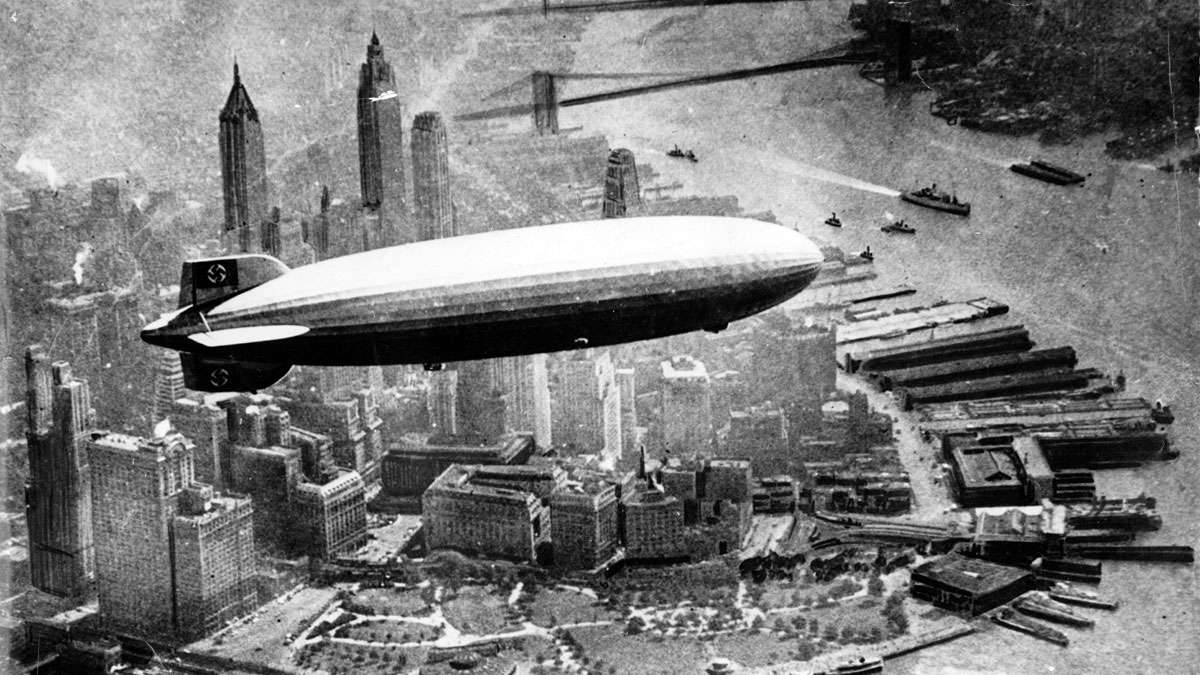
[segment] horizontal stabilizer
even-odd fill
[[[254,392],[273,385],[287,375],[292,366],[287,364],[259,363],[201,356],[188,353],[180,353],[185,387],[196,391],[213,392]]]
[[[213,300],[231,296],[277,277],[289,271],[288,267],[280,261],[270,256],[259,254],[249,254],[217,258],[200,259],[185,261],[182,268],[178,306],[183,307],[200,304]]]
[[[305,334],[309,331],[308,327],[296,325],[266,325],[262,326],[244,327],[196,333],[189,335],[189,339],[205,347],[213,348],[281,340]]]

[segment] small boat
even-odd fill
[[[1085,181],[1085,176],[1058,166],[1038,160],[1032,160],[1027,163],[1015,163],[1010,166],[1010,170],[1019,174],[1059,185],[1077,184]]]
[[[1047,590],[1048,597],[1061,602],[1081,606],[1112,610],[1116,610],[1119,606],[1118,602],[1103,599],[1095,593],[1081,589],[1077,589],[1064,582],[1057,582]]]
[[[871,655],[867,656],[861,656],[856,659],[845,662],[837,665],[831,669],[818,672],[816,675],[856,675],[883,672],[883,660],[880,656]]]
[[[1014,608],[1026,614],[1058,623],[1084,627],[1090,627],[1094,624],[1094,620],[1074,613],[1070,607],[1052,599],[1046,593],[1034,591],[1016,600],[1013,604]]]
[[[685,158],[685,152],[679,148],[677,144],[673,148],[666,153],[668,157]]]
[[[1016,631],[1025,633],[1033,636],[1065,647],[1070,643],[1066,635],[1061,632],[1025,617],[1010,608],[1004,607],[990,617],[993,622]]]
[[[836,215],[835,211],[830,218],[825,219],[824,223],[830,226],[837,227],[842,227],[842,222]]]
[[[915,191],[901,193],[901,199],[910,203],[951,213],[956,215],[969,216],[970,212],[970,204],[966,202],[959,202],[955,196],[937,190],[936,183],[929,187],[925,187]]]
[[[859,253],[859,257],[865,260],[872,261],[875,259],[875,256],[868,245],[868,247]]]
[[[891,232],[910,234],[915,234],[915,228],[907,224],[904,220],[900,220],[881,227],[881,231],[890,233]]]

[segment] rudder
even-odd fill
[[[181,364],[184,377],[184,386],[190,390],[209,392],[255,392],[270,386],[284,378],[293,367],[289,364],[264,363],[240,361],[224,358],[203,356],[190,353],[180,353]]]
[[[182,266],[178,307],[185,307],[204,303],[212,300],[231,296],[277,277],[289,271],[285,264],[273,257],[260,254],[242,255],[184,261]]]

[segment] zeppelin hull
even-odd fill
[[[785,301],[806,287],[818,274],[823,257],[817,247],[793,230],[753,220],[705,217],[618,219],[529,228],[437,240],[365,252],[291,270],[262,255],[185,262],[179,310],[143,329],[144,340],[226,365],[244,361],[260,364],[351,365],[446,362],[555,351],[623,343],[703,329],[714,330]]]
[[[209,350],[214,354],[233,359],[311,365],[366,365],[396,363],[434,363],[548,352],[617,344],[666,336],[702,329],[716,329],[784,302],[816,277],[817,266],[741,287],[711,287],[597,301],[586,300],[514,311],[488,311],[410,320],[350,323],[313,330],[298,338]]]

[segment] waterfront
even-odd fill
[[[1177,415],[1173,439],[1182,456],[1174,462],[1096,474],[1099,493],[1115,497],[1145,493],[1158,498],[1165,525],[1145,542],[1191,544],[1200,539],[1199,461],[1194,440],[1200,431],[1195,365],[1200,358],[1200,309],[1193,302],[1200,273],[1197,192],[1194,177],[1156,172],[1146,163],[1114,161],[1103,156],[1103,137],[1066,146],[1041,147],[1031,138],[981,134],[949,125],[927,113],[928,92],[891,93],[858,77],[851,66],[684,89],[561,111],[561,125],[605,134],[614,147],[626,147],[690,194],[734,194],[748,211],[770,209],[781,221],[850,251],[871,245],[881,280],[914,285],[929,297],[956,299],[986,295],[1009,303],[1043,347],[1074,344],[1084,365],[1126,374],[1130,393],[1172,403]],[[1101,593],[1122,600],[1120,611],[1100,617],[1094,630],[1073,632],[1073,646],[1065,649],[995,629],[904,657],[888,665],[898,672],[1170,672],[1198,659],[1195,568],[1105,561]],[[602,14],[594,18],[577,49],[577,72],[710,71],[785,61],[842,41],[852,33],[845,21],[847,2],[799,6]],[[895,193],[933,181],[974,205],[967,220],[902,204]],[[1053,187],[1009,172],[1008,163],[1037,156],[1091,175],[1080,188]],[[878,230],[889,212],[917,226],[916,238],[888,238]],[[695,150],[699,164],[672,163],[662,152],[674,144]],[[835,210],[846,226],[836,230],[820,223]]]

